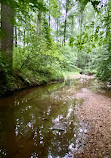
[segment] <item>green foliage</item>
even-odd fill
[[[5,55],[4,56],[2,52],[0,52],[0,94],[2,94],[6,91],[10,89],[11,91],[13,88],[14,84],[14,80],[15,80],[10,69],[10,66],[8,62],[7,63],[7,59]]]
[[[53,42],[52,38],[50,34],[50,29],[48,25],[48,22],[47,22],[45,17],[44,16],[43,22],[43,26],[44,38],[46,41],[48,48],[50,49],[53,44]]]
[[[69,46],[73,47],[74,38],[72,36],[69,40]]]
[[[83,11],[85,7],[90,1],[92,5],[97,12],[100,11],[98,9],[98,5],[102,2],[97,0],[78,0],[76,0],[80,2],[79,3],[81,4],[81,8]]]
[[[111,55],[111,10],[110,1],[105,2],[104,8],[100,1],[94,0],[79,0],[75,1],[69,0],[64,1],[60,0],[50,0],[46,1],[40,0],[37,1],[33,0],[17,0],[19,1],[13,0],[9,1],[7,0],[0,2],[15,8],[14,27],[14,35],[13,64],[12,72],[10,72],[6,53],[4,56],[1,52],[0,59],[0,71],[2,75],[1,85],[8,87],[8,89],[12,89],[18,86],[15,84],[17,80],[21,81],[17,84],[20,85],[22,81],[22,83],[26,85],[34,85],[48,82],[52,80],[56,80],[63,79],[65,74],[72,72],[80,71],[80,70],[86,73],[89,72],[97,72],[98,77],[103,80],[107,80],[111,81],[111,63],[110,65],[111,58],[110,53]],[[0,35],[1,38],[5,35],[2,29]],[[99,10],[100,14],[97,14]]]
[[[102,48],[101,49],[98,56],[97,61],[97,76],[102,80],[107,81],[111,81],[111,54],[109,54],[108,50],[108,46],[106,45],[105,49],[104,47]]]

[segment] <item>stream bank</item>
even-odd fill
[[[56,78],[50,77],[52,78],[48,77],[50,78],[46,77],[41,77],[41,80],[40,78],[38,79],[34,79],[31,75],[30,79],[24,76],[20,73],[15,74],[12,76],[13,75],[9,75],[7,78],[1,71],[0,78],[0,97],[5,96],[11,95],[16,92],[18,91],[22,91],[22,90],[34,87],[42,86],[42,85],[54,83],[55,81],[55,83],[58,82],[63,82],[64,80],[64,76],[60,75],[62,76],[56,76]],[[7,80],[8,78],[8,82]]]

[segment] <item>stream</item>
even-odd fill
[[[25,90],[19,92],[15,92],[12,96],[6,97],[0,99],[0,157],[3,158],[72,158],[74,157],[73,153],[73,149],[76,148],[77,143],[79,135],[81,131],[81,127],[79,120],[75,112],[76,108],[84,103],[84,98],[77,99],[75,96],[76,93],[83,88],[87,88],[91,89],[95,92],[95,83],[96,85],[95,79],[87,80],[84,83],[74,79],[64,81],[63,83],[55,83],[42,86]],[[105,95],[109,96],[109,92],[103,92]],[[84,127],[82,130],[87,131]],[[102,93],[102,90],[101,91],[98,93]]]

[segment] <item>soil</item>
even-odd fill
[[[84,103],[82,106],[78,107],[76,107],[76,113],[79,119],[81,126],[79,131],[78,138],[76,145],[73,151],[74,157],[75,158],[111,158],[111,98],[108,97],[102,94],[99,94],[95,92],[93,92],[89,89],[87,88],[83,88],[76,94],[76,98],[78,99],[82,98],[84,99]],[[87,80],[91,78],[93,78],[93,76],[79,75],[79,76],[74,75],[73,78],[76,78],[80,80]]]

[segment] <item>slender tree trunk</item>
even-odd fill
[[[17,28],[15,26],[15,47],[17,47],[17,39],[18,41],[17,34]]]
[[[12,68],[12,64],[13,52],[12,54],[13,46],[13,30],[14,14],[14,9],[4,4],[1,4],[1,27],[3,34],[3,36],[1,42],[1,50],[4,56],[5,54],[7,61],[10,68]]]
[[[40,10],[39,9],[37,16],[37,36],[39,36],[41,32],[41,20],[42,14]],[[45,0],[41,0],[42,4],[44,1]]]
[[[50,28],[50,17],[51,19],[50,12],[50,0],[47,0],[49,12],[48,13],[48,24]]]
[[[67,21],[65,17],[64,28],[64,45],[65,47],[66,39],[66,27]]]
[[[81,8],[80,15],[80,33],[82,33],[83,29],[83,10]]]
[[[49,3],[49,28],[50,26],[50,17],[51,19],[50,14],[50,0]]]
[[[24,41],[23,39],[24,43],[24,47],[25,47],[26,41],[25,43],[26,39],[26,29],[24,27],[24,37],[23,35]]]
[[[58,45],[58,37],[59,25],[59,21],[57,17],[57,33],[56,37],[57,43]]]
[[[81,63],[80,65],[81,61],[81,51],[82,47],[81,49],[82,43],[82,31],[84,30],[82,30],[83,16],[83,11],[81,6],[79,21],[79,45],[77,57],[77,67],[81,68]]]
[[[39,10],[37,17],[37,34],[38,36],[41,30],[41,25],[40,27],[41,23],[41,12]]]
[[[50,11],[49,13],[49,28],[50,26]]]
[[[82,39],[82,34],[83,30],[82,26],[83,28],[83,10],[81,8],[80,14],[79,25],[80,31],[79,29],[80,39],[80,47],[79,51],[81,52]]]
[[[66,0],[66,12],[64,24],[64,38],[63,43],[64,41],[64,45],[65,47],[66,39],[66,31],[67,23],[67,19],[68,7],[68,1]]]
[[[71,33],[71,38],[73,36],[74,30],[74,16],[72,16],[72,20]]]

